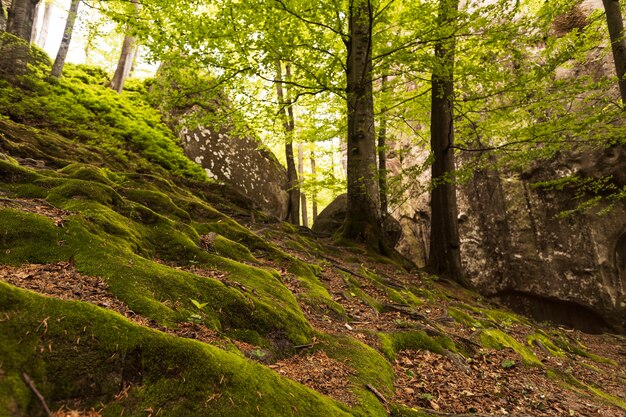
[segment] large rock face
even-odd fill
[[[597,151],[580,159],[576,153],[564,157],[548,166],[525,172],[522,176],[500,175],[493,171],[478,171],[472,181],[461,189],[461,206],[466,208],[468,214],[461,226],[463,260],[467,271],[473,282],[483,294],[496,296],[515,309],[541,320],[551,320],[590,331],[597,331],[607,328],[622,332],[626,331],[626,203],[617,204],[608,214],[598,215],[607,205],[601,204],[593,213],[585,214],[576,213],[566,217],[559,216],[562,212],[576,208],[575,190],[544,190],[532,187],[532,183],[554,177],[554,173],[582,172],[584,166],[598,173],[606,173],[613,170],[617,175],[626,171],[626,157],[618,161]],[[623,154],[623,148],[613,152]],[[616,184],[623,187],[626,183]]]
[[[288,195],[285,189],[287,181],[286,171],[280,164],[272,153],[259,147],[259,143],[251,138],[232,136],[227,128],[216,130],[200,126],[194,129],[183,128],[180,133],[186,155],[204,168],[209,177],[231,185],[253,200],[265,211],[282,220],[286,218],[288,209]]]

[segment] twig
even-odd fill
[[[22,375],[23,379],[39,400],[41,403],[48,417],[53,417],[53,415],[48,406],[46,403],[45,399],[35,386],[35,385],[31,378],[24,372]]]
[[[366,388],[372,392],[382,403],[387,404],[388,402],[387,400],[382,393],[379,392],[375,387],[370,384],[366,384]]]

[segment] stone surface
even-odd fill
[[[204,168],[209,178],[229,184],[257,203],[261,209],[282,220],[286,219],[288,208],[288,195],[284,187],[287,182],[286,171],[271,152],[260,147],[259,143],[252,138],[235,136],[226,128],[222,128],[218,131],[213,129],[200,126],[194,129],[183,128],[180,133],[186,155]]]
[[[319,233],[331,235],[340,228],[344,221],[347,209],[347,194],[344,193],[335,198],[334,200],[319,213],[317,218],[312,227],[312,230]]]
[[[626,257],[626,204],[620,203],[606,214],[598,215],[607,204],[600,204],[593,212],[586,214],[576,213],[566,217],[559,216],[562,212],[576,208],[575,190],[548,190],[531,187],[532,183],[554,177],[555,173],[577,172],[581,161],[575,152],[544,167],[525,172],[522,176],[500,175],[495,171],[477,172],[473,180],[461,189],[462,203],[470,214],[461,227],[464,265],[473,282],[483,294],[497,296],[512,307],[543,320],[550,319],[590,331],[598,331],[605,327],[622,332],[626,331],[626,269],[623,264]],[[610,173],[610,168],[617,174],[626,170],[626,159],[610,164],[597,153],[588,153],[583,165],[599,175]]]
[[[335,233],[343,225],[347,210],[347,194],[341,194],[332,201],[318,216],[312,228],[315,232],[328,235]],[[383,231],[388,243],[393,246],[397,245],[403,233],[402,225],[397,220],[392,217],[387,217],[383,223]]]

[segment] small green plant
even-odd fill
[[[501,363],[501,367],[505,369],[510,369],[515,367],[516,366],[516,362],[514,360],[508,359],[503,359]]]
[[[192,299],[190,299],[190,300],[195,307],[201,310],[202,309],[207,305],[209,304],[207,303],[201,303],[196,300]]]
[[[193,313],[188,317],[188,321],[198,324],[202,322],[202,316],[197,313]],[[196,300],[192,299],[190,299],[191,303],[199,310],[202,310],[204,307],[208,305],[208,302],[202,303]]]

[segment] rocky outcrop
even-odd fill
[[[619,174],[626,170],[626,159],[602,158],[602,152],[589,153],[581,160],[578,153],[574,152],[543,167],[527,171],[521,175],[501,174],[494,170],[477,171],[471,182],[461,189],[462,203],[468,213],[467,220],[461,226],[463,256],[465,267],[474,284],[483,294],[495,296],[513,308],[542,320],[551,320],[590,331],[599,331],[607,328],[622,332],[626,331],[626,276],[624,264],[626,257],[626,203],[617,204],[608,213],[600,214],[608,203],[600,203],[591,213],[578,213],[562,216],[564,212],[574,209],[578,203],[575,196],[578,191],[571,189],[555,190],[536,188],[532,184],[553,177],[555,173],[583,172],[582,165],[599,176],[615,172],[616,185],[623,187],[626,183],[619,183]]]
[[[188,157],[203,167],[209,178],[230,184],[236,189],[253,200],[265,211],[282,220],[286,218],[288,209],[288,195],[284,187],[287,182],[286,171],[271,152],[260,147],[259,143],[252,138],[233,135],[228,129],[223,127],[219,130],[199,126],[193,129],[183,128],[180,133],[185,152]]]
[[[332,201],[318,216],[311,230],[321,234],[331,235],[337,231],[343,225],[347,210],[347,194],[341,194]],[[388,215],[383,222],[383,232],[388,245],[396,246],[400,240],[403,234],[403,230],[401,224],[394,218]]]

